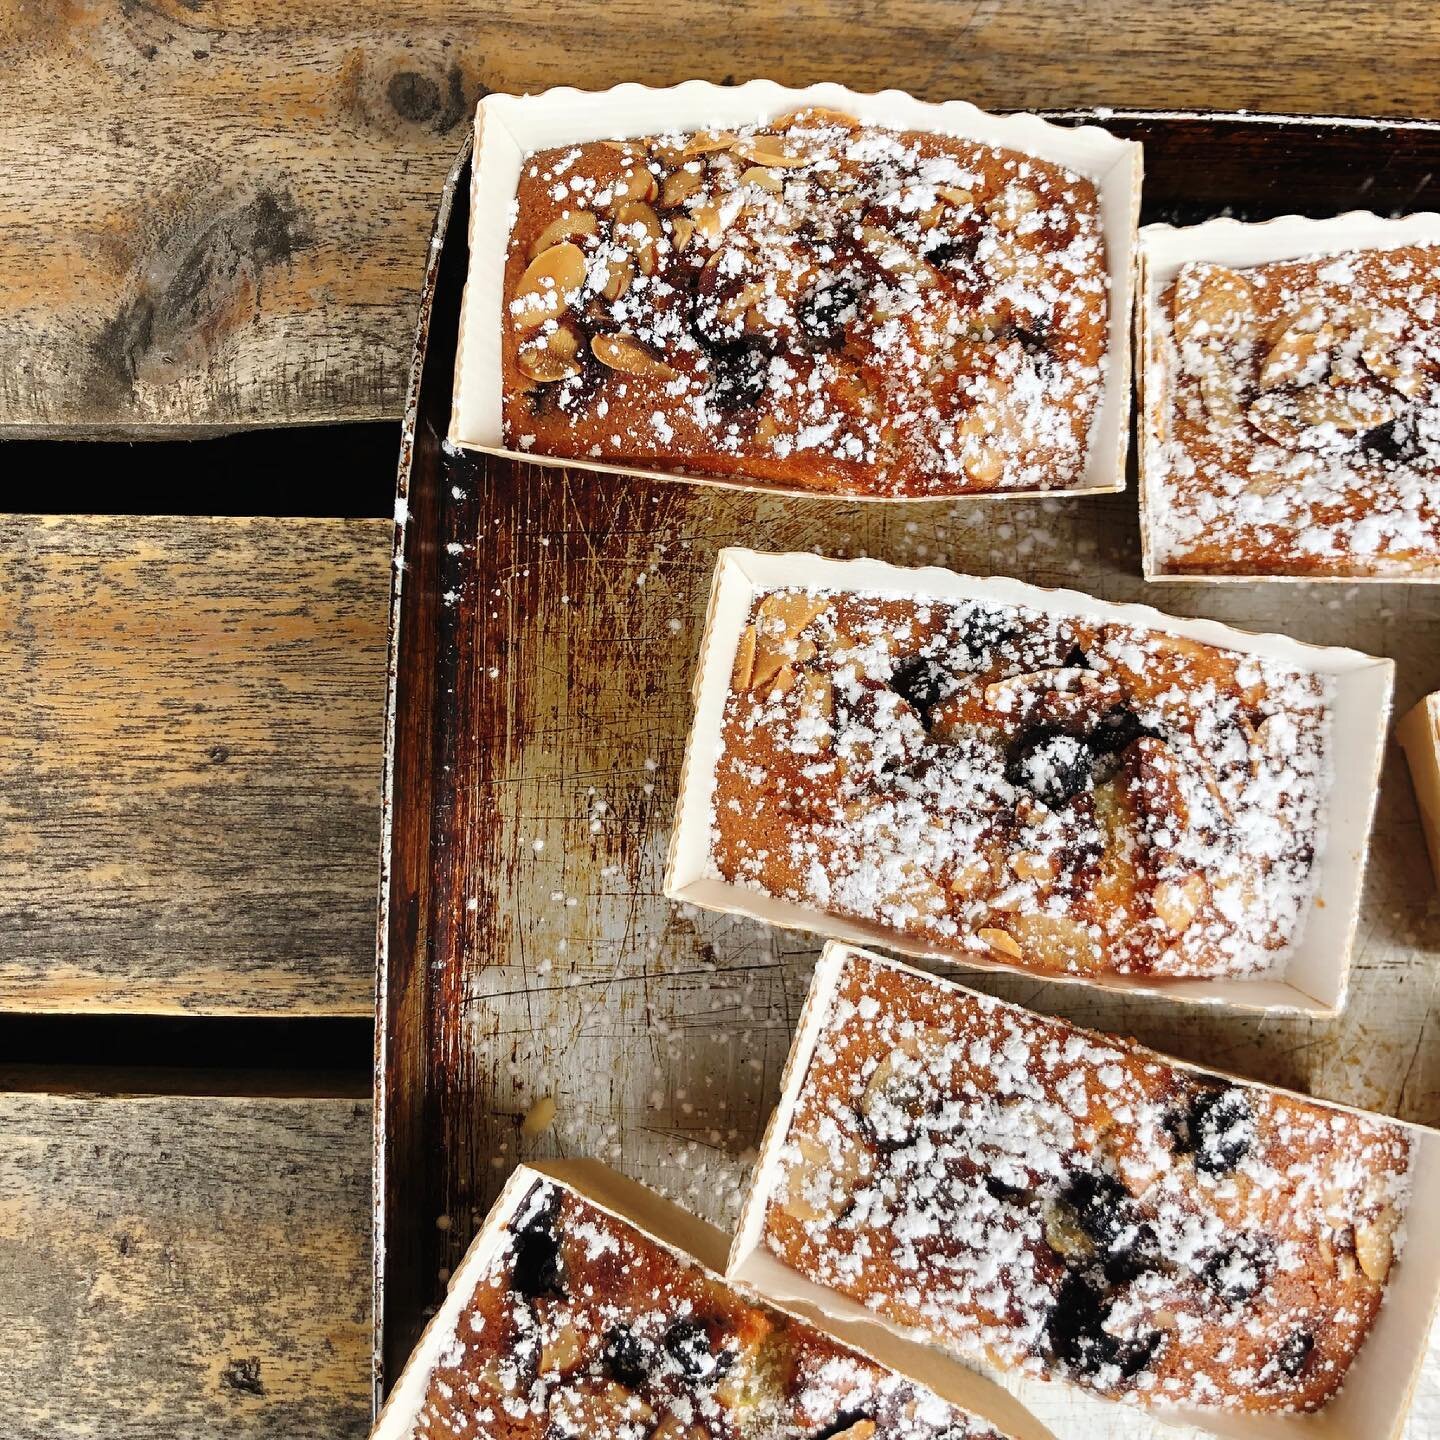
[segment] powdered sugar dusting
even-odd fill
[[[801,1087],[767,1201],[765,1244],[802,1273],[950,1346],[1015,1368],[1148,1403],[1263,1409],[1314,1408],[1333,1395],[1374,1319],[1403,1231],[1411,1146],[1401,1127],[1177,1068],[1133,1043],[1095,1035],[854,953],[846,956]]]
[[[758,595],[742,637],[724,717],[711,824],[710,875],[834,915],[874,922],[943,950],[978,952],[1049,971],[1221,975],[1280,971],[1311,903],[1329,785],[1329,682],[1318,675],[1163,633],[997,604],[853,592],[780,589]]]

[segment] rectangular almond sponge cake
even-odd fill
[[[438,1356],[418,1389],[408,1370],[395,1389],[411,1409],[403,1424],[384,1414],[375,1435],[391,1440],[669,1440],[1007,1440],[1001,1431],[805,1323],[739,1294],[702,1265],[646,1234],[566,1185],[536,1174],[531,1184],[509,1192],[513,1201],[483,1267],[462,1266],[456,1280],[467,1290],[462,1303],[446,1302],[447,1331],[437,1352],[422,1339],[420,1352]]]
[[[1155,566],[1169,574],[1404,577],[1440,569],[1440,245],[1430,244],[1302,257],[1238,268],[1196,260],[1183,265],[1149,317],[1161,362],[1147,367],[1145,459],[1148,525]]]
[[[1337,1390],[1376,1317],[1402,1233],[1412,1145],[1403,1126],[1182,1067],[1129,1041],[1094,1034],[860,953],[832,946],[818,971],[803,1032],[815,1040],[792,1081],[793,1110],[767,1141],[749,1211],[763,1217],[762,1247],[804,1277],[956,1352],[985,1355],[994,1363],[1147,1404],[1271,1411],[1317,1409]]]
[[[1297,939],[1311,901],[1331,779],[1328,678],[1289,665],[1152,629],[992,601],[876,591],[786,587],[758,589],[740,639],[723,716],[711,812],[708,875],[845,920],[871,924],[940,953],[981,956],[1045,973],[1216,977],[1277,971]]]
[[[810,107],[769,123],[560,146],[530,154],[521,172],[505,264],[501,346],[504,438],[510,449],[629,465],[662,466],[835,493],[897,497],[1074,487],[1083,477],[1108,365],[1109,278],[1095,183],[1045,159],[942,134],[865,125],[840,112]]]

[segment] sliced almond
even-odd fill
[[[1008,933],[1020,952],[1026,966],[1061,973],[1091,973],[1099,969],[1103,959],[1100,943],[1086,924],[1066,916],[1029,913],[1022,909],[1009,914],[1007,920]]]
[[[872,1440],[876,1433],[876,1423],[869,1419],[862,1419],[855,1422],[844,1430],[833,1435],[830,1440]]]
[[[733,153],[750,164],[778,169],[794,168],[808,163],[809,158],[780,136],[762,134],[741,139],[732,146]]]
[[[1182,269],[1176,288],[1174,331],[1177,344],[1193,340],[1207,346],[1236,340],[1252,335],[1257,325],[1253,287],[1243,274],[1224,266],[1193,262]]]
[[[790,638],[797,635],[827,609],[827,600],[804,590],[788,589],[772,591],[766,594],[759,603],[756,614],[757,623],[762,631],[769,636]]]
[[[1023,955],[1021,947],[1012,935],[1005,930],[995,927],[979,928],[978,938],[991,949],[1012,959],[1020,959]]]
[[[533,329],[563,314],[584,285],[586,274],[585,255],[575,243],[566,241],[551,247],[532,260],[522,275],[515,291],[512,313],[522,329]]]
[[[975,893],[992,878],[991,866],[986,859],[976,858],[963,865],[953,873],[948,883],[948,888],[952,894],[959,896],[968,896]]]
[[[702,1425],[688,1423],[673,1412],[669,1412],[647,1440],[709,1440],[710,1431]],[[721,1387],[716,1387],[717,1400]]]
[[[783,187],[783,183],[773,170],[764,166],[750,166],[740,176],[740,186],[754,185],[770,193],[779,193]]]
[[[640,271],[647,276],[653,274],[657,265],[657,244],[663,233],[659,219],[653,208],[642,200],[630,200],[618,206],[614,212],[615,238],[634,254]]]
[[[1369,372],[1409,399],[1417,398],[1428,387],[1429,379],[1424,370],[1414,363],[1402,364],[1396,357],[1396,351],[1405,351],[1398,337],[1388,336],[1373,327],[1361,332],[1361,361]]]
[[[634,279],[637,267],[634,259],[629,255],[609,260],[607,264],[607,277],[599,292],[603,297],[612,302],[617,301],[625,295]]]
[[[647,152],[644,146],[633,140],[605,140],[601,142],[603,147],[642,162],[646,156]]]
[[[1223,365],[1212,364],[1205,367],[1198,377],[1201,396],[1206,411],[1210,418],[1222,426],[1233,428],[1242,424],[1244,417],[1240,401],[1240,377]]]
[[[696,231],[712,245],[719,241],[724,232],[724,225],[719,208],[714,205],[704,205],[697,208],[692,215]]]
[[[580,373],[582,367],[578,359],[579,337],[568,324],[563,324],[551,331],[539,333],[521,344],[517,352],[517,367],[529,378],[541,383],[554,383]]]
[[[558,1373],[564,1374],[575,1368],[582,1360],[585,1347],[583,1337],[573,1324],[567,1322],[543,1343],[539,1363],[539,1372],[543,1374]]]
[[[548,224],[533,241],[528,253],[532,260],[548,249],[564,241],[580,237],[592,237],[597,233],[598,221],[593,211],[577,209],[557,217]]]
[[[969,190],[961,187],[946,185],[935,186],[935,192],[937,196],[951,206],[962,208],[972,205],[974,201],[973,193]]]
[[[752,624],[745,627],[740,636],[732,669],[732,689],[738,692],[749,691],[754,670],[756,647],[756,627]]]
[[[704,167],[697,162],[683,166],[667,175],[660,189],[658,203],[663,208],[672,209],[677,207],[701,188],[704,182]]]
[[[1156,915],[1167,928],[1177,934],[1184,932],[1192,923],[1208,897],[1209,888],[1204,876],[1193,872],[1182,881],[1164,881],[1156,886],[1152,902]]]
[[[1011,183],[986,206],[986,211],[995,227],[1003,232],[1011,232],[1019,228],[1026,217],[1040,209],[1042,202],[1033,189],[1016,183]]]
[[[628,202],[650,202],[657,198],[659,186],[654,175],[645,165],[641,165],[624,174],[613,183],[611,194],[611,205],[614,209]]]
[[[1016,856],[1013,862],[1013,868],[1017,877],[1023,880],[1047,883],[1055,878],[1056,868],[1053,859],[1038,852],[1022,852]]]
[[[1329,356],[1335,340],[1335,330],[1330,324],[1322,324],[1317,328],[1288,327],[1271,348],[1261,368],[1258,384],[1263,391],[1283,385],[1302,385],[1314,383],[1324,377],[1329,367]]]
[[[670,380],[678,378],[678,372],[657,357],[634,337],[624,332],[613,334],[600,334],[593,337],[591,343],[592,354],[608,368],[639,378]]]
[[[828,676],[817,670],[808,670],[800,673],[796,685],[801,716],[813,724],[819,724],[827,727],[832,723],[834,707],[832,682]]]
[[[730,131],[703,131],[692,135],[683,147],[682,153],[687,157],[706,155],[730,149],[736,142],[736,137]]]
[[[548,1401],[548,1418],[552,1433],[569,1437],[594,1437],[639,1434],[647,1432],[654,1419],[654,1410],[642,1397],[616,1382],[597,1376],[580,1376],[568,1385],[554,1387]]]
[[[769,690],[769,695],[787,695],[795,685],[797,680],[797,673],[792,664],[786,661],[779,667],[770,683]]]
[[[771,127],[779,132],[799,127],[837,127],[852,131],[859,129],[861,121],[846,113],[826,107],[806,106],[790,112],[771,122]]]
[[[679,215],[670,218],[672,232],[672,242],[677,252],[683,252],[686,248],[695,231],[695,222],[687,216]]]
[[[1393,1237],[1396,1221],[1394,1211],[1387,1205],[1374,1220],[1359,1222],[1355,1227],[1355,1252],[1360,1267],[1371,1280],[1378,1284],[1383,1283],[1388,1275],[1393,1259]]]
[[[724,301],[717,308],[716,315],[720,324],[728,326],[741,321],[749,311],[764,301],[768,295],[768,286],[763,282],[752,282]]]
[[[868,1173],[870,1166],[868,1154],[857,1142],[847,1137],[838,1141],[834,1152],[817,1138],[802,1135],[791,1141],[796,1158],[790,1162],[780,1207],[783,1212],[804,1223],[828,1222],[838,1217],[849,1207],[855,1187]]]

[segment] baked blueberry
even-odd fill
[[[1248,1099],[1242,1090],[1232,1087],[1224,1090],[1200,1092],[1191,1103],[1188,1119],[1189,1140],[1194,1152],[1196,1169],[1216,1177],[1229,1173],[1251,1149],[1255,1136],[1255,1119]]]
[[[1101,716],[1086,738],[1088,746],[1098,755],[1118,754],[1143,735],[1154,735],[1153,731],[1142,724],[1138,716],[1128,706],[1116,705]]]
[[[1040,727],[1022,733],[1011,746],[1007,757],[1006,774],[1011,783],[1030,792],[1047,805],[1058,806],[1091,786],[1094,756],[1085,742],[1070,734],[1052,727]]]
[[[528,1298],[563,1295],[563,1269],[560,1251],[560,1238],[555,1226],[556,1212],[553,1206],[530,1218],[524,1228],[514,1234],[514,1260],[512,1270],[512,1289]]]
[[[933,660],[922,656],[914,656],[899,663],[892,674],[889,686],[910,703],[928,725],[931,710],[955,691],[958,683],[954,676]]]
[[[638,1388],[648,1372],[652,1358],[652,1349],[649,1343],[643,1340],[627,1327],[617,1326],[609,1331],[602,1354],[602,1363],[606,1371],[614,1380],[633,1389]]]
[[[842,279],[811,291],[800,301],[796,312],[799,329],[806,340],[819,349],[836,349],[844,342],[846,320],[854,317],[858,292],[852,284]]]
[[[1095,1375],[1108,1365],[1116,1365],[1124,1378],[1130,1378],[1144,1368],[1154,1356],[1162,1340],[1160,1332],[1152,1332],[1130,1339],[1119,1339],[1104,1328],[1110,1310],[1095,1285],[1082,1274],[1072,1272],[1065,1280],[1048,1317],[1047,1332],[1056,1357],[1083,1375]]]
[[[713,1351],[706,1326],[699,1321],[681,1318],[673,1322],[666,1331],[663,1342],[666,1351],[675,1358],[688,1378],[696,1380],[715,1379],[733,1363],[733,1353],[723,1349],[718,1352]]]
[[[1246,1235],[1240,1238],[1236,1243],[1215,1252],[1204,1265],[1201,1273],[1205,1283],[1226,1303],[1239,1303],[1252,1297],[1263,1287],[1272,1256],[1271,1247],[1263,1237]]]
[[[1280,1344],[1275,1353],[1275,1361],[1281,1372],[1289,1378],[1297,1378],[1306,1368],[1314,1347],[1314,1336],[1307,1331],[1296,1329]]]
[[[720,342],[709,346],[710,377],[709,398],[711,404],[723,414],[730,414],[754,408],[765,394],[768,386],[769,352],[762,346],[743,340]]]

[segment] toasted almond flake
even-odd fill
[[[628,257],[616,258],[607,262],[607,276],[600,292],[603,297],[612,302],[619,300],[626,294],[635,276],[637,267],[634,258]]]
[[[1039,852],[1022,852],[1016,856],[1013,867],[1016,874],[1021,880],[1047,882],[1055,879],[1056,869],[1053,860]]]
[[[647,276],[653,274],[658,262],[656,246],[663,233],[659,219],[653,208],[642,200],[630,200],[617,207],[614,216],[617,239],[634,254],[640,271]]]
[[[770,193],[779,193],[783,188],[781,180],[770,168],[758,165],[749,167],[740,175],[740,186],[754,185]]]
[[[834,1435],[830,1440],[872,1440],[876,1433],[876,1423],[869,1419],[863,1419],[855,1422],[844,1430]]]
[[[1206,345],[1243,338],[1253,334],[1256,326],[1254,291],[1249,281],[1241,273],[1224,266],[1193,262],[1182,269],[1177,294],[1188,291],[1187,281],[1198,281],[1196,293],[1179,301],[1174,319],[1174,331],[1177,344],[1194,340]]]
[[[695,222],[687,216],[678,215],[671,218],[670,222],[672,229],[673,243],[677,251],[683,252],[686,248],[695,231]]]
[[[780,137],[772,135],[759,135],[742,138],[732,146],[733,153],[750,164],[779,169],[793,168],[807,164],[809,159]]]
[[[732,688],[741,692],[750,690],[754,670],[756,650],[756,627],[752,624],[745,627],[740,636],[732,669]]]
[[[718,207],[711,204],[698,207],[693,213],[693,219],[696,231],[712,244],[718,241],[724,232],[724,224]]]
[[[522,343],[517,352],[516,365],[525,376],[540,383],[554,383],[580,373],[582,367],[578,361],[579,337],[566,323],[548,333],[540,333]]]
[[[1335,329],[1327,323],[1315,328],[1303,329],[1292,326],[1285,330],[1266,356],[1257,382],[1263,391],[1282,385],[1311,383],[1322,378],[1328,368],[1328,357],[1335,340]]]
[[[1371,1280],[1378,1284],[1383,1283],[1388,1275],[1393,1259],[1393,1235],[1396,1222],[1393,1210],[1387,1205],[1374,1220],[1359,1222],[1355,1228],[1355,1252],[1360,1267]]]
[[[1021,947],[1007,931],[996,927],[985,927],[978,931],[978,938],[991,949],[1010,958],[1017,959],[1021,958],[1023,953]]]
[[[1366,431],[1393,420],[1397,412],[1393,404],[1382,396],[1357,387],[1339,387],[1327,384],[1313,386],[1301,391],[1296,399],[1296,413],[1303,424],[1310,426],[1327,426],[1348,434]]]
[[[835,1219],[849,1207],[854,1189],[869,1171],[869,1157],[857,1143],[847,1137],[840,1137],[834,1154],[828,1146],[812,1136],[799,1135],[792,1142],[797,1158],[790,1163],[780,1207],[783,1212],[805,1224]]]
[[[564,241],[580,237],[591,237],[597,233],[598,221],[593,211],[577,209],[557,217],[537,235],[528,252],[532,260],[550,248]]]
[[[567,241],[551,247],[532,260],[518,282],[514,296],[516,321],[522,329],[534,329],[562,314],[584,285],[586,270],[585,255],[577,245]]]
[[[612,187],[611,207],[617,209],[627,203],[653,201],[658,196],[658,184],[655,177],[647,167],[641,165],[620,177]]]
[[[1153,905],[1156,915],[1168,929],[1179,935],[1191,925],[1208,897],[1209,888],[1202,874],[1192,873],[1182,881],[1163,881],[1155,887]]]
[[[610,369],[641,378],[668,380],[678,378],[678,372],[654,355],[633,336],[623,331],[612,335],[597,334],[591,341],[592,352],[599,361]]]
[[[827,126],[843,128],[852,132],[860,128],[861,122],[855,117],[844,112],[826,107],[814,106],[805,106],[792,111],[771,122],[771,128],[778,131],[785,131],[798,126],[818,127]]]
[[[687,157],[706,155],[730,149],[736,142],[736,137],[730,131],[703,131],[692,135],[683,148],[682,153]]]
[[[827,609],[827,598],[802,590],[772,591],[764,597],[757,608],[757,624],[768,635],[789,638],[797,635]]]
[[[565,1373],[575,1368],[580,1362],[584,1353],[584,1340],[573,1324],[566,1322],[556,1331],[548,1336],[543,1343],[538,1367],[541,1374]]]
[[[701,188],[704,181],[703,169],[697,163],[673,171],[667,175],[660,189],[658,203],[662,208],[671,209],[676,208]]]

